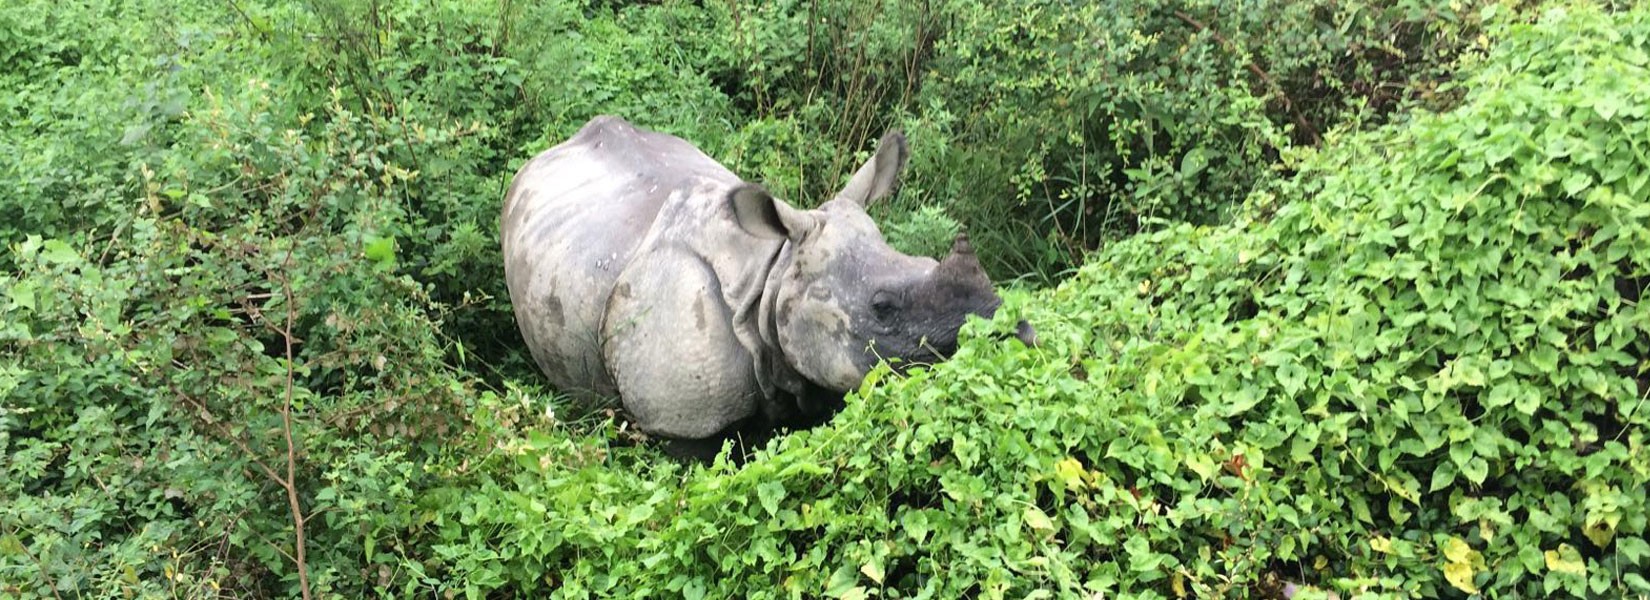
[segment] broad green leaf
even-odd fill
[[[1606,120],[1612,120],[1622,108],[1622,99],[1614,94],[1604,94],[1594,99],[1593,104],[1594,109],[1600,117]]]
[[[1054,526],[1052,522],[1046,514],[1040,509],[1034,506],[1029,506],[1022,513],[1022,519],[1031,528],[1037,530],[1052,530]]]
[[[40,257],[49,263],[60,264],[78,263],[81,259],[77,251],[61,240],[55,239],[46,239],[43,243]]]
[[[776,515],[779,508],[779,503],[786,495],[786,490],[782,481],[769,481],[757,485],[756,490],[760,504],[770,516]]]
[[[7,295],[15,306],[33,311],[37,309],[36,300],[36,292],[39,286],[37,282],[31,279],[25,279],[10,286],[7,290]]]
[[[1532,544],[1524,544],[1519,547],[1517,557],[1519,562],[1524,568],[1527,573],[1534,574],[1539,574],[1544,564],[1543,559],[1543,554],[1538,547]]]
[[[1479,456],[1473,456],[1460,466],[1460,474],[1469,481],[1475,484],[1482,484],[1487,477],[1489,470],[1488,462],[1483,458]]]
[[[1486,408],[1493,409],[1511,404],[1520,394],[1519,385],[1513,380],[1508,379],[1500,382],[1491,387],[1488,393],[1481,396]]]
[[[1565,193],[1571,196],[1578,196],[1590,186],[1592,182],[1591,176],[1585,172],[1581,171],[1577,171],[1565,178],[1562,185]]]
[[[901,522],[908,536],[918,544],[923,544],[932,530],[926,512],[919,510],[914,510],[906,513],[902,518]]]
[[[395,260],[395,241],[393,236],[382,238],[370,235],[365,237],[364,254],[367,259],[380,264],[387,264]]]
[[[856,568],[852,565],[843,565],[834,570],[826,585],[825,595],[835,598],[846,598],[856,587],[860,576]]]

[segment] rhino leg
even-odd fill
[[[739,342],[732,328],[732,312],[721,300],[720,287],[710,267],[687,252],[659,252],[622,274],[609,302],[603,326],[605,359],[627,411],[640,430],[678,440],[710,438],[756,413],[760,394],[752,357]]]

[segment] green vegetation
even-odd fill
[[[1562,4],[1552,9],[1487,3],[1263,2],[1247,12],[1215,3],[1142,0],[1066,7],[1030,2],[545,3],[297,0],[67,3],[23,0],[0,13],[0,386],[0,597],[404,595],[619,597],[1272,597],[1288,582],[1345,596],[1636,597],[1649,596],[1650,314],[1642,303],[1650,262],[1650,10]],[[930,252],[965,225],[998,276],[1058,285],[1011,291],[996,322],[976,323],[955,360],[901,377],[878,370],[830,425],[780,438],[744,465],[678,466],[634,438],[614,415],[561,403],[528,366],[502,293],[495,227],[502,190],[516,165],[602,112],[680,134],[799,203],[835,186],[886,126],[906,127],[914,149],[909,182],[884,217],[896,244]],[[984,335],[1026,317],[1044,342],[1033,350]]]

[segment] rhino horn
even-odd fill
[[[940,261],[936,274],[940,279],[962,285],[989,288],[991,284],[975,253],[966,232],[957,234],[949,255]]]
[[[939,280],[966,286],[981,286],[989,288],[991,284],[988,276],[979,262],[966,232],[959,232],[954,239],[950,253],[940,263],[937,269],[936,276]],[[1015,337],[1028,347],[1035,347],[1039,345],[1037,333],[1034,327],[1026,320],[1021,320],[1016,324]]]

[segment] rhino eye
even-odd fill
[[[871,308],[875,318],[881,321],[887,321],[892,319],[900,310],[900,300],[897,294],[887,291],[878,291],[873,296],[871,302]]]

